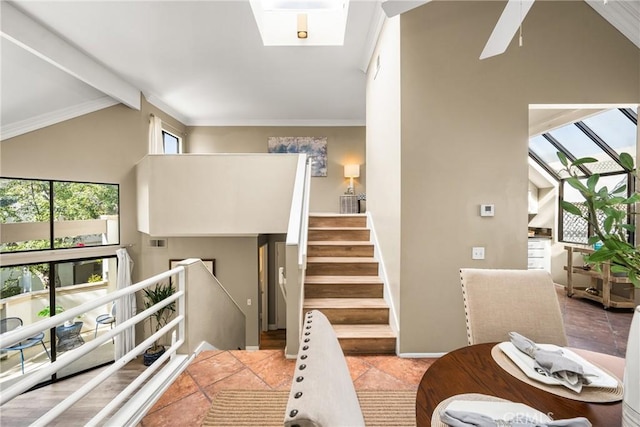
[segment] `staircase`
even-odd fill
[[[316,309],[324,313],[332,324],[344,352],[352,354],[368,354],[395,353],[396,337],[389,324],[389,308],[383,297],[383,283],[378,274],[378,263],[374,258],[374,246],[370,241],[370,230],[366,228],[367,217],[362,214],[343,215],[333,214],[311,214],[309,220],[307,263],[305,285],[304,311]]]

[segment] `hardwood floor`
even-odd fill
[[[198,357],[176,381],[142,420],[143,427],[199,425],[211,405],[211,401],[216,392],[223,389],[275,389],[289,386],[295,361],[285,359],[281,350],[284,346],[284,330],[266,332],[262,337],[260,352],[239,351],[209,352]],[[601,305],[588,300],[565,297],[563,288],[558,286],[557,290],[570,346],[624,357],[632,315],[631,309],[615,309],[603,310]],[[422,375],[435,359],[404,359],[392,355],[362,356],[347,356],[347,362],[357,389],[414,389]],[[22,395],[0,408],[0,425],[10,427],[28,425],[69,394],[76,390],[90,378],[98,374],[94,371]],[[51,426],[82,426],[137,375],[144,367],[140,361],[134,361],[65,413]],[[269,345],[278,349],[266,349]]]
[[[286,329],[279,329],[263,332],[261,332],[260,341],[260,350],[284,350],[286,343]]]

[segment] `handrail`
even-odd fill
[[[63,354],[54,362],[4,390],[0,396],[0,405],[7,402],[98,347],[127,329],[144,320],[160,309],[177,301],[177,315],[172,321],[154,333],[99,374],[70,395],[33,423],[37,425],[45,425],[49,423],[102,383],[107,378],[143,352],[157,340],[173,329],[172,344],[159,360],[147,369],[90,421],[88,425],[94,425],[105,417],[129,396],[158,369],[163,366],[162,361],[175,357],[180,346],[184,343],[185,331],[185,266],[180,266],[99,298],[82,304],[52,317],[4,334],[0,335],[0,347],[4,348],[62,323],[90,310],[153,285],[167,278],[177,276],[177,290],[170,296],[118,325],[93,340]]]
[[[300,268],[304,268],[306,264],[307,249],[308,231],[309,212],[310,190],[311,164],[312,160],[307,158],[305,173],[305,184],[303,190],[304,191],[303,198],[302,215],[300,233],[299,264]]]
[[[25,339],[57,326],[82,314],[95,308],[100,307],[121,297],[132,294],[147,287],[172,276],[184,270],[184,267],[178,267],[147,279],[123,289],[112,292],[106,295],[87,302],[58,314],[54,316],[0,335],[0,348],[4,348],[9,347]]]
[[[300,154],[298,157],[298,162],[295,177],[287,234],[286,245],[299,245],[303,230],[305,192],[305,188],[307,184],[306,177],[306,171],[309,162],[306,154]]]
[[[302,320],[304,293],[303,285],[306,266],[310,188],[311,165],[312,160],[304,155],[299,156],[292,200],[286,244],[286,261],[285,265],[287,313],[287,332],[285,356],[289,358],[295,358],[298,350],[300,335],[300,327]]]

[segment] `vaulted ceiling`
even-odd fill
[[[1,122],[3,139],[120,102],[136,108],[136,97],[141,93],[152,103],[188,125],[363,125],[365,120],[365,86],[366,70],[380,29],[385,18],[380,1],[350,0],[344,46],[282,47],[263,46],[248,0],[214,1],[2,1],[1,52]],[[592,7],[640,48],[640,0],[589,0]]]

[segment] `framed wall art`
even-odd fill
[[[268,153],[306,153],[312,159],[311,168],[311,176],[316,177],[327,177],[327,137],[268,137]]]

